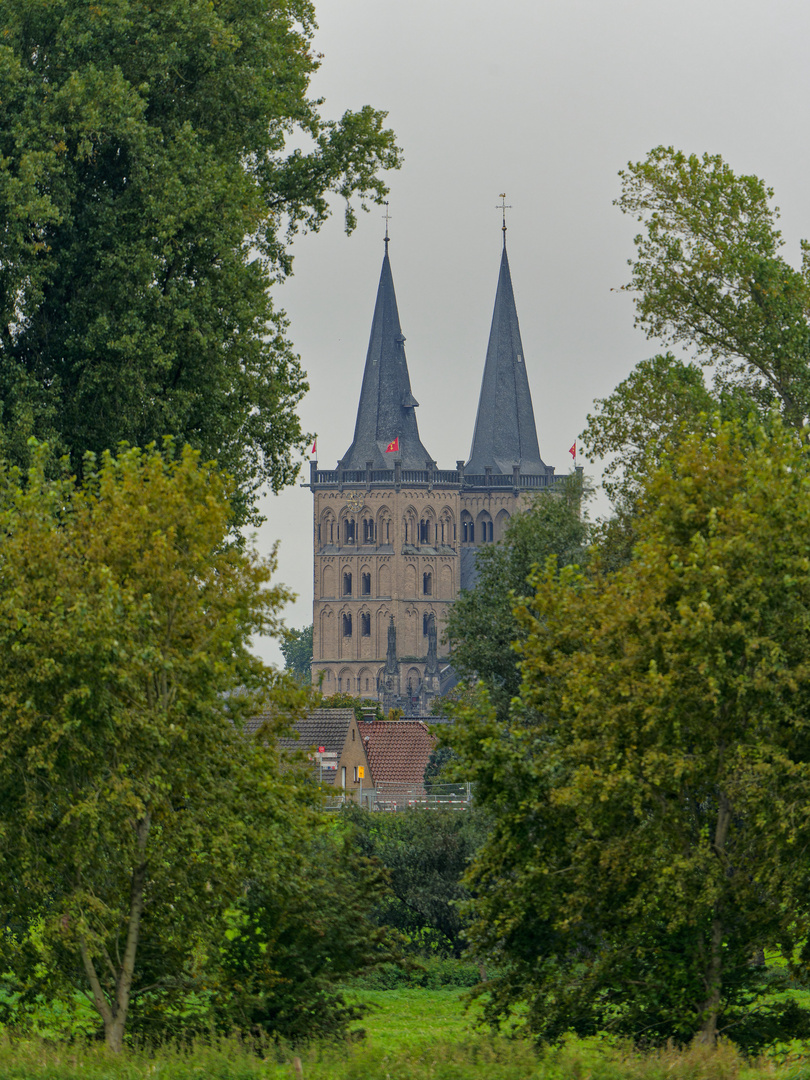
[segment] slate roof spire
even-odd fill
[[[405,338],[401,330],[388,250],[389,240],[386,227],[385,250],[372,324],[353,441],[338,467],[349,470],[364,470],[369,460],[376,469],[391,468],[398,459],[404,469],[424,470],[431,456],[420,441],[415,411],[418,403],[412,394],[404,346]],[[386,448],[394,439],[399,439],[399,451],[386,453]]]
[[[501,263],[470,459],[465,468],[466,474],[482,474],[491,467],[493,474],[511,474],[517,464],[522,475],[541,475],[549,471],[540,456],[534,415],[513,291],[506,246],[506,230],[504,221]]]

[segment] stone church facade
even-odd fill
[[[470,460],[457,460],[455,469],[439,469],[420,439],[415,412],[418,403],[411,389],[386,240],[353,441],[335,470],[324,470],[312,461],[309,482],[314,504],[313,682],[326,694],[342,692],[403,708],[406,715],[425,714],[433,697],[448,690],[455,680],[442,638],[448,610],[461,589],[474,584],[476,554],[484,545],[499,541],[511,516],[536,494],[552,492],[558,478],[541,459],[503,232],[504,245]]]

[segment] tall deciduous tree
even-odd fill
[[[621,173],[622,193],[616,205],[641,223],[627,288],[635,297],[638,324],[651,338],[683,347],[711,370],[711,379],[705,385],[698,366],[667,353],[640,363],[609,397],[598,402],[581,439],[591,455],[610,459],[604,484],[609,495],[626,511],[649,465],[656,465],[665,446],[691,431],[707,431],[700,415],[718,412],[727,419],[779,408],[786,423],[801,427],[810,413],[810,269],[806,252],[801,270],[793,269],[780,253],[784,242],[777,227],[778,211],[772,204],[773,193],[758,177],[735,174],[719,155],[686,155],[671,148],[657,147],[643,161],[632,163]]]
[[[479,550],[476,563],[477,579],[473,588],[462,593],[449,612],[446,634],[451,646],[453,666],[468,683],[482,680],[505,717],[510,698],[520,689],[518,658],[513,645],[524,633],[513,614],[514,599],[530,591],[528,582],[533,568],[553,554],[561,565],[583,561],[588,527],[581,514],[582,484],[574,477],[556,494],[539,496],[529,509],[513,517],[501,542]]]
[[[44,963],[89,997],[103,1022],[108,1045],[120,1050],[132,996],[144,990],[143,970],[160,985],[207,934],[218,934],[220,912],[240,894],[252,857],[296,836],[292,774],[280,774],[272,741],[247,741],[239,723],[261,692],[274,693],[293,710],[304,703],[301,689],[273,687],[271,673],[248,651],[251,633],[278,631],[277,612],[287,593],[268,584],[272,563],[227,543],[230,513],[225,481],[188,448],[176,459],[168,452],[130,450],[86,464],[84,485],[77,488],[71,479],[47,481],[41,450],[27,479],[4,467],[0,475],[0,820],[0,898],[6,926],[40,917]]]
[[[277,490],[295,476],[292,452],[304,442],[295,408],[307,386],[287,336],[285,314],[272,306],[267,290],[292,268],[288,241],[300,226],[316,231],[329,214],[331,195],[346,199],[346,228],[354,226],[353,196],[379,200],[386,190],[378,174],[400,161],[391,131],[383,128],[384,114],[368,107],[328,122],[308,94],[308,82],[320,63],[311,46],[315,16],[309,0],[159,0],[150,4],[124,0],[92,5],[83,0],[5,0],[0,9],[0,290],[0,451],[12,460],[26,461],[26,439],[32,432],[70,453],[74,469],[81,470],[83,452],[113,448],[122,440],[141,446],[169,434],[194,446],[237,478],[243,505],[260,483]]]
[[[775,422],[769,432],[752,425],[723,425],[708,438],[689,438],[645,484],[632,563],[604,580],[550,567],[536,580],[536,596],[518,613],[525,626],[522,690],[507,733],[485,710],[453,728],[452,741],[477,783],[476,797],[493,816],[493,832],[475,866],[476,919],[470,933],[478,950],[503,956],[507,969],[492,987],[492,1016],[527,1000],[530,1025],[542,1036],[609,1026],[648,1038],[730,1035],[763,972],[754,962],[762,948],[807,949],[807,789],[810,777],[810,565],[806,542],[810,521],[806,437]]]

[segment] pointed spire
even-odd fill
[[[351,470],[364,469],[370,460],[373,468],[392,468],[395,460],[401,461],[402,468],[423,470],[431,457],[420,441],[415,411],[418,403],[411,390],[404,345],[405,338],[401,330],[388,251],[388,239],[386,226],[385,252],[376,300],[353,441],[340,463],[339,468]],[[399,440],[399,452],[386,453],[386,449],[395,439]]]
[[[504,218],[504,241],[497,290],[470,459],[465,468],[466,474],[483,474],[486,468],[491,468],[494,474],[511,474],[516,464],[521,475],[542,475],[548,471],[540,456],[535,422],[508,261]]]

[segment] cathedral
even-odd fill
[[[402,709],[405,715],[426,715],[432,698],[449,690],[455,681],[442,634],[448,611],[460,590],[474,585],[477,551],[500,539],[511,516],[539,492],[550,492],[558,479],[541,458],[507,254],[504,222],[504,242],[470,459],[457,461],[454,469],[439,469],[420,437],[416,415],[417,401],[411,388],[386,239],[353,440],[335,469],[325,470],[312,461],[309,484],[314,500],[313,682],[326,696],[340,691]]]

